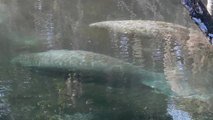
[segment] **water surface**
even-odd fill
[[[202,120],[209,120],[213,119],[213,101],[212,103],[213,88],[212,49],[207,47],[198,41],[200,38],[193,37],[190,43],[183,43],[171,37],[165,38],[158,36],[152,38],[141,36],[137,36],[133,33],[129,34],[112,31],[95,29],[90,28],[89,24],[102,21],[115,20],[156,20],[174,23],[189,27],[194,27],[187,13],[178,0],[134,0],[130,1],[126,0],[89,0],[85,1],[81,0],[14,0],[10,1],[6,0],[1,0],[0,5],[0,83],[0,119],[5,120],[92,120],[190,120],[195,119]],[[48,73],[40,73],[40,71],[14,66],[10,62],[13,57],[23,53],[39,52],[53,49],[86,50],[111,56],[133,64],[151,72],[155,72],[164,74],[169,86],[176,96],[169,95],[151,86],[135,83],[141,79],[137,76],[129,75],[105,74],[100,72],[94,73],[79,73],[71,72],[67,74],[47,72]]]

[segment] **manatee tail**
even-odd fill
[[[166,79],[164,73],[153,72],[144,70],[140,70],[141,75],[142,73],[142,78],[141,80],[142,84],[146,85],[166,95],[172,95],[173,93],[171,89],[169,84],[168,84]]]

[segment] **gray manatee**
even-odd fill
[[[73,71],[81,71],[98,72],[111,73],[115,73],[130,74],[140,76],[142,83],[143,83],[151,87],[160,88],[161,92],[170,93],[169,91],[170,91],[169,87],[167,87],[165,77],[163,73],[157,73],[145,70],[138,67],[134,65],[112,57],[101,54],[86,51],[74,50],[49,50],[51,51],[37,53],[23,54],[16,57],[11,61],[13,64],[22,65],[20,66],[47,70],[53,70],[62,72],[62,71],[66,72]],[[165,87],[160,87],[160,86],[164,86]]]
[[[116,69],[121,71],[125,73],[127,72],[134,71],[138,71],[137,67],[130,64],[114,58],[104,55],[91,52],[76,50],[77,51],[63,50],[49,50],[51,51],[37,53],[33,53],[20,55],[12,60],[12,63],[18,64],[25,67],[31,67],[45,69],[52,69],[66,71],[79,71],[77,70],[84,71],[99,71],[108,72]]]
[[[171,23],[164,22],[160,21],[138,20],[123,20],[119,21],[106,21],[94,23],[90,24],[90,27],[96,29],[104,29],[113,34],[132,34],[136,36],[142,37],[141,41],[145,41],[144,36],[150,39],[159,40],[165,44],[163,54],[164,73],[167,81],[172,90],[177,96],[173,97],[180,107],[194,115],[191,116],[200,116],[195,113],[212,113],[213,107],[212,99],[213,99],[212,93],[213,91],[213,81],[212,77],[213,69],[213,48],[208,42],[207,38],[198,30]],[[173,42],[177,43],[177,46],[172,45]],[[180,56],[182,57],[182,61],[177,58]],[[173,50],[179,51],[179,53],[172,51]],[[200,107],[194,107],[198,105]]]
[[[194,94],[203,94],[204,91],[206,95],[207,94],[211,94],[213,90],[211,86],[209,86],[213,81],[210,79],[212,75],[213,59],[212,55],[213,49],[204,35],[199,31],[179,25],[160,21],[140,20],[125,20],[121,21],[106,21],[90,24],[90,27],[98,29],[105,29],[113,32],[113,34],[119,33],[128,34],[132,34],[137,35],[142,37],[141,41],[143,41],[143,37],[146,36],[152,39],[157,40],[161,40],[165,43],[164,52],[163,50],[164,56],[164,71],[167,79],[173,91],[182,96],[186,96]],[[181,55],[176,54],[175,52],[171,52],[172,49],[178,49],[183,57],[184,56],[183,60],[185,64],[185,71],[177,71],[182,68],[178,68],[176,61],[176,57]],[[179,46],[172,48],[171,42],[175,41]],[[179,77],[181,73],[187,73],[188,78]],[[203,84],[200,83],[200,79],[203,79]],[[203,74],[209,77],[202,77],[202,73]],[[185,79],[190,79],[186,82]],[[191,63],[192,60],[195,63]],[[194,85],[197,85],[195,89]],[[208,93],[205,91],[211,91]],[[204,87],[208,85],[209,87]]]
[[[134,33],[134,34],[142,36],[155,37],[164,37],[161,35],[166,35],[170,34],[174,37],[176,37],[179,39],[186,39],[189,37],[188,35],[190,31],[186,27],[179,25],[171,23],[160,21],[141,20],[122,20],[120,21],[106,21],[94,23],[90,24],[89,26],[92,28],[106,29],[113,32],[128,34]]]

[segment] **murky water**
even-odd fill
[[[126,0],[56,0],[1,0],[0,5],[0,120],[194,120],[213,120],[213,114],[213,48],[208,43],[200,32],[189,31],[184,28],[175,26],[177,24],[196,29],[186,12],[178,0],[134,0],[130,1]],[[105,68],[93,67],[85,71],[79,66],[78,70],[65,71],[57,71],[56,68],[40,70],[40,69],[17,66],[11,63],[11,60],[19,54],[39,52],[50,50],[61,50],[59,49],[78,50],[85,50],[110,56],[129,63],[135,68],[147,71],[147,76],[143,73],[135,74],[129,69],[123,71],[118,67],[106,72]],[[144,25],[133,26],[139,22],[135,21],[131,26],[135,27],[132,31],[131,27],[124,28],[128,31],[123,31],[123,22],[115,27],[91,27],[90,24],[103,21],[113,21],[111,20],[144,20],[161,21],[175,23],[173,28],[167,30],[161,29],[157,26],[153,27],[154,32],[136,31],[136,29],[142,29]],[[67,60],[62,58],[58,63],[62,64]],[[153,26],[148,24],[146,29]],[[54,62],[50,60],[49,63]]]

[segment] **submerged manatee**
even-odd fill
[[[173,91],[175,91],[178,95],[185,96],[195,94],[203,94],[204,91],[206,95],[209,94],[213,91],[212,87],[205,88],[203,87],[207,85],[213,83],[212,79],[211,81],[213,63],[213,48],[208,42],[206,37],[199,31],[179,25],[160,21],[138,20],[125,20],[121,21],[106,21],[90,24],[90,27],[98,29],[105,29],[113,32],[113,34],[119,33],[128,34],[132,34],[135,36],[142,36],[141,41],[145,41],[142,37],[147,36],[151,43],[151,39],[157,40],[161,40],[161,42],[164,42],[164,51],[161,52],[164,53],[164,68],[165,74],[170,85]],[[189,81],[184,80],[187,78],[180,77],[181,72],[187,74]],[[182,69],[176,64],[182,64],[182,62],[188,64],[183,64],[185,71],[177,71]],[[182,61],[177,59],[177,57],[181,57]],[[202,74],[204,74],[207,77],[202,78]],[[204,79],[202,84],[199,79]],[[174,42],[176,44],[170,44]],[[206,88],[206,91],[202,90]],[[193,86],[196,85],[196,88]],[[188,75],[191,74],[191,76]]]
[[[26,54],[20,55],[16,57],[12,60],[12,63],[20,65],[26,67],[41,69],[46,70],[51,70],[63,72],[76,71],[81,71],[79,72],[85,71],[94,72],[115,73],[130,74],[140,76],[143,83],[151,87],[163,86],[167,86],[164,84],[167,84],[163,73],[157,73],[145,70],[138,67],[134,65],[112,57],[101,54],[86,51],[74,50],[49,50],[51,51],[36,53]],[[160,90],[165,93],[169,94],[169,88],[167,87],[161,87]]]
[[[110,31],[112,31],[118,33],[130,34],[133,33],[137,35],[143,36],[154,37],[161,37],[162,35],[166,35],[170,34],[174,37],[176,37],[179,39],[186,39],[189,37],[187,33],[191,32],[185,27],[176,24],[159,21],[141,20],[122,20],[120,21],[106,21],[94,23],[90,24],[89,26],[92,28],[106,29]]]
[[[206,113],[212,113],[213,109],[213,105],[212,101],[213,97],[213,78],[213,68],[213,47],[209,43],[206,37],[198,30],[171,23],[164,22],[160,21],[138,20],[124,20],[122,21],[106,21],[90,24],[90,27],[96,29],[103,29],[113,33],[114,34],[129,34],[133,36],[140,36],[136,38],[138,39],[141,35],[141,41],[152,42],[151,40],[159,41],[164,43],[163,46],[164,50],[162,51],[163,55],[164,72],[167,80],[172,90],[177,96],[174,97],[175,101],[178,101],[179,106],[192,114],[199,113],[201,114]],[[144,38],[148,38],[148,40],[142,39]],[[197,116],[197,114],[191,116]],[[198,105],[199,107],[194,108]]]
[[[104,55],[91,52],[76,50],[77,51],[61,50],[49,50],[51,51],[37,53],[25,54],[21,55],[17,57],[12,60],[12,63],[18,64],[25,67],[31,67],[43,69],[49,69],[67,71],[96,71],[109,72],[116,69],[120,71],[125,73],[126,72],[137,71],[138,69],[137,67],[133,66],[129,63],[124,62],[120,60]]]
[[[190,45],[194,47],[201,47],[201,45],[207,46],[209,47],[210,45],[207,39],[200,31],[193,28],[189,28],[177,24],[160,21],[142,20],[122,20],[120,21],[105,21],[101,22],[93,23],[89,25],[91,28],[100,29],[104,29],[117,33],[130,34],[134,34],[137,36],[143,36],[151,38],[166,39],[174,39],[182,44]]]

